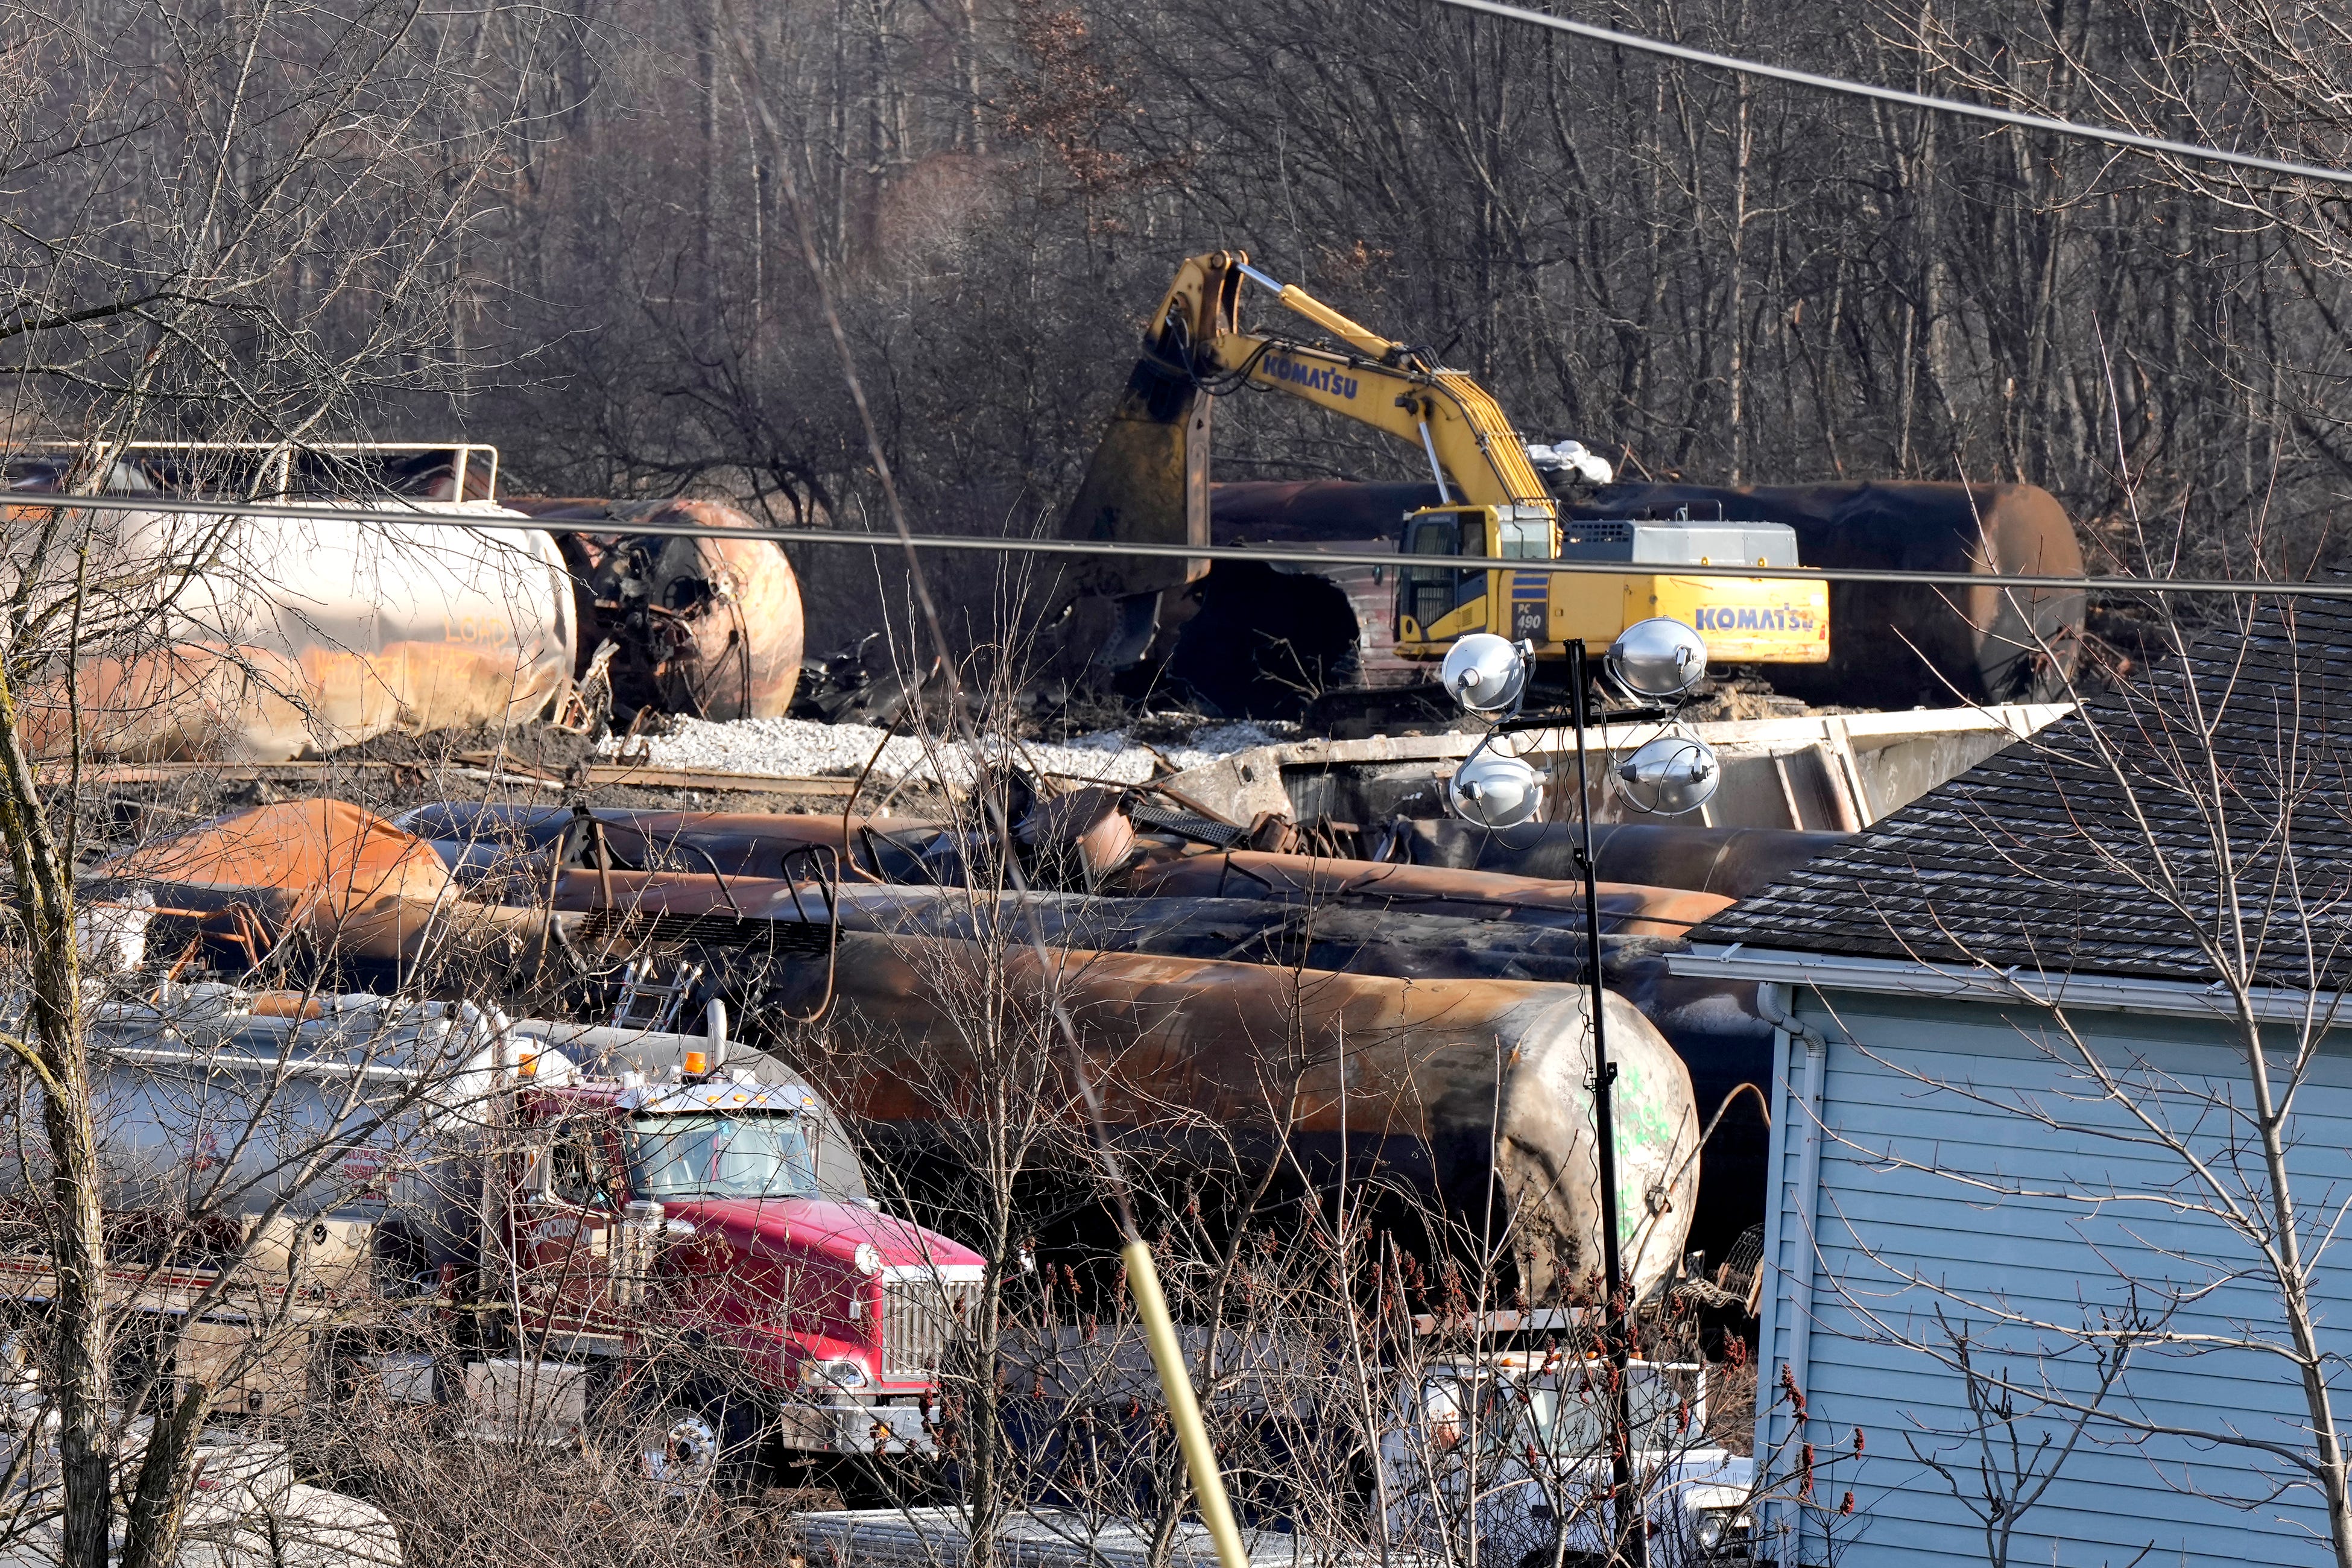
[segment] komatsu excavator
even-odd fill
[[[1433,353],[1383,338],[1309,295],[1252,267],[1243,252],[1222,251],[1186,259],[1152,320],[1145,348],[1065,522],[1064,536],[1112,542],[1208,544],[1209,413],[1213,397],[1249,384],[1285,392],[1416,445],[1428,460],[1442,502],[1401,518],[1394,647],[1405,658],[1439,660],[1455,637],[1484,630],[1534,643],[1538,659],[1561,659],[1571,638],[1603,648],[1629,624],[1669,615],[1698,629],[1715,663],[1823,663],[1830,654],[1826,582],[1678,575],[1673,567],[1724,564],[1798,567],[1795,534],[1786,524],[1683,519],[1568,521],[1495,399],[1467,374],[1440,366]],[[1080,594],[1096,607],[1075,630],[1092,661],[1116,669],[1143,658],[1169,621],[1162,600],[1207,564],[1159,559],[1096,564],[1080,574]],[[1243,284],[1256,283],[1323,338],[1242,330]],[[1570,574],[1514,569],[1509,563],[1564,558],[1626,563],[1624,573]]]

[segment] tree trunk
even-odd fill
[[[11,673],[0,670],[0,830],[16,876],[12,902],[28,959],[31,1030],[17,1053],[43,1084],[42,1123],[51,1163],[47,1222],[56,1276],[53,1377],[64,1497],[63,1560],[68,1568],[108,1568],[112,1449],[109,1426],[109,1327],[103,1295],[105,1256],[98,1141],[91,1115],[74,931],[71,863],[44,816],[35,769],[23,743]]]

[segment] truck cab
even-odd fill
[[[1402,643],[1451,638],[1488,628],[1488,605],[1510,603],[1509,637],[1545,641],[1543,576],[1534,579],[1538,592],[1528,610],[1518,607],[1516,575],[1499,565],[1432,565],[1421,563],[1431,557],[1478,558],[1490,562],[1551,559],[1556,552],[1556,521],[1551,510],[1538,507],[1461,505],[1425,509],[1406,515],[1399,552],[1413,560],[1400,568],[1396,637]]]
[[[129,1311],[152,1315],[183,1376],[209,1366],[220,1413],[274,1420],[324,1389],[371,1388],[394,1403],[451,1404],[478,1436],[520,1442],[577,1441],[601,1393],[631,1396],[607,1410],[654,1417],[645,1465],[669,1480],[715,1478],[725,1451],[933,1455],[941,1362],[982,1287],[982,1258],[947,1237],[882,1213],[868,1193],[854,1142],[819,1094],[775,1058],[728,1040],[719,1020],[701,1036],[508,1017],[478,1007],[364,994],[317,996],[166,982],[150,996],[93,1008],[90,1029],[96,1106],[104,1130],[105,1208],[122,1236],[181,1237],[152,1258],[128,1245],[110,1255],[108,1289]],[[22,1301],[51,1290],[49,1259],[29,1249],[0,1261]],[[191,1231],[184,1187],[201,1176],[213,1206]]]
[[[972,1306],[983,1275],[982,1258],[950,1239],[878,1212],[845,1131],[816,1093],[761,1054],[736,1047],[730,1066],[709,1038],[574,1026],[521,1025],[515,1109],[520,1128],[506,1226],[520,1291],[516,1304],[522,1332],[589,1356],[635,1361],[708,1385],[719,1371],[733,1411],[751,1410],[782,1448],[800,1452],[930,1453],[941,1356]]]

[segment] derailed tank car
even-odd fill
[[[1013,1012],[1034,1018],[1049,994],[1067,1010],[1088,1057],[1114,1135],[1132,1146],[1173,1153],[1200,1168],[1256,1173],[1292,1157],[1322,1185],[1339,1177],[1382,1181],[1415,1193],[1474,1237],[1507,1237],[1534,1300],[1580,1287],[1599,1270],[1598,1180],[1591,1094],[1590,994],[1580,987],[1505,981],[1409,980],[1140,953],[1059,948],[1041,962],[1030,947],[844,931],[836,963],[819,955],[782,963],[764,1007],[805,1017],[822,1010],[854,1080],[853,1111],[921,1142],[931,1125],[959,1114],[984,1068],[970,1033],[979,989],[995,984]],[[1645,1291],[1668,1278],[1680,1259],[1697,1196],[1699,1127],[1688,1069],[1633,1005],[1612,994],[1606,1017],[1615,1084],[1619,1194],[1628,1279]],[[1075,1107],[1074,1087],[1055,1075],[1054,1092]]]
[[[93,488],[110,497],[252,498],[317,515],[265,517],[131,511],[62,512],[24,502],[85,484],[83,444],[47,441],[11,450],[5,467],[10,583],[34,603],[67,604],[79,579],[87,588],[76,666],[69,678],[61,659],[24,694],[24,717],[37,748],[60,752],[78,716],[85,751],[140,759],[286,760],[400,731],[413,732],[529,721],[562,693],[573,668],[578,631],[565,565],[551,538],[495,503],[497,450],[470,443],[406,444],[130,443]],[[62,518],[73,549],[36,542]]]
[[[676,537],[632,531],[657,524],[749,530],[754,525],[742,512],[719,502],[684,499],[645,502],[523,497],[509,504],[553,527],[577,585],[581,625],[580,663],[583,675],[601,645],[612,645],[608,672],[614,708],[625,713],[646,708],[719,721],[783,716],[791,703],[803,662],[804,616],[797,579],[780,547],[760,538]]]
[[[415,521],[415,510],[435,510],[452,521],[520,519],[489,502],[384,507],[379,521],[112,513],[98,523],[101,570],[118,570],[131,584],[111,599],[108,624],[91,629],[71,677],[86,749],[131,758],[282,761],[401,731],[413,732],[529,721],[549,706],[572,673],[577,635],[568,574],[551,537],[536,530],[477,530]],[[67,748],[74,715],[63,669],[26,694],[26,716],[35,746],[45,752]],[[31,513],[10,507],[9,531],[23,535]]]
[[[2082,576],[2085,566],[2067,513],[2052,494],[2034,485],[1868,481],[1730,489],[1690,485],[1629,484],[1608,487],[1570,510],[1578,518],[1647,516],[1683,511],[1787,524],[1795,531],[1807,565],[1968,573],[1982,578],[1979,585],[1943,589],[1903,584],[1834,583],[1830,587],[1832,658],[1822,666],[1771,666],[1774,689],[1811,703],[1880,708],[2046,700],[2061,694],[2079,656],[2086,598],[2081,592],[2001,587],[2001,574]]]

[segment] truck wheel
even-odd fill
[[[707,1490],[718,1480],[722,1446],[717,1424],[701,1411],[681,1405],[663,1409],[646,1429],[639,1451],[640,1469],[646,1479],[667,1489],[681,1491]]]
[[[639,1473],[668,1495],[742,1490],[759,1480],[761,1426],[751,1412],[739,1402],[675,1397],[656,1408],[641,1430],[637,1450]]]

